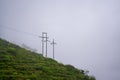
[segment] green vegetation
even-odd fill
[[[74,67],[71,65],[64,65],[50,58],[45,58],[40,54],[39,54],[26,50],[25,49],[13,44],[1,39],[0,40],[0,80],[95,80],[95,78],[86,74],[84,70],[79,70]]]

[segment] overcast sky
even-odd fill
[[[20,45],[24,43],[32,48],[37,49],[40,54],[41,52],[41,39],[36,36],[36,35],[41,35],[42,32],[47,32],[50,40],[54,38],[57,43],[55,47],[55,59],[60,62],[66,64],[71,64],[80,69],[89,70],[91,75],[95,76],[97,80],[120,80],[120,0],[0,0],[0,37]],[[49,43],[48,48],[48,56],[52,58],[52,47]],[[27,34],[27,33],[31,33],[31,34]],[[37,34],[35,35],[31,35],[33,34]]]

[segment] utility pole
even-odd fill
[[[47,33],[46,32],[42,32],[42,51],[44,54],[44,41],[46,45],[45,48],[46,46],[46,52],[45,57],[47,57],[47,44],[48,40]]]
[[[46,34],[46,58],[47,56],[47,44],[48,40],[47,33]]]
[[[42,32],[42,36],[39,36],[39,38],[42,38],[42,54],[44,57],[44,46],[45,48],[44,43],[45,41],[46,43],[46,55],[45,55],[47,58],[47,43],[48,39],[47,34],[46,32]]]
[[[54,49],[54,45],[56,44],[53,38],[53,42],[50,44],[53,45],[53,60],[55,58]]]
[[[42,32],[42,54],[44,57],[44,32]]]

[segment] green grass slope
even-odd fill
[[[13,44],[1,39],[0,40],[0,80],[95,80],[95,78],[87,75],[83,70],[79,70],[70,65],[64,65],[50,58],[46,58],[39,54],[26,50],[25,49]]]

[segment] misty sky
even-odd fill
[[[0,0],[0,37],[7,40],[15,43],[20,45],[24,43],[32,48],[37,49],[40,54],[41,52],[41,39],[34,35],[25,34],[28,33],[26,32],[33,34],[41,35],[42,32],[47,32],[50,40],[54,38],[57,43],[55,47],[55,59],[60,62],[66,64],[71,64],[80,69],[88,70],[90,71],[90,75],[94,75],[95,76],[97,80],[120,80],[120,47],[120,0]],[[52,57],[52,47],[49,43],[48,47],[49,57]]]

